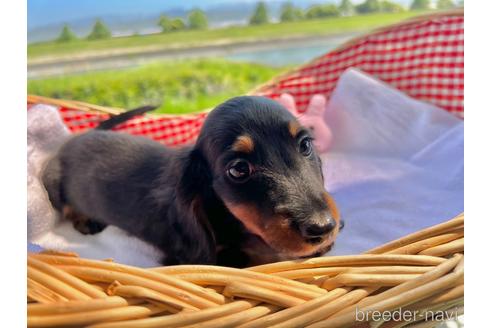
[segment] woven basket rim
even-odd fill
[[[102,114],[117,115],[127,110],[117,107],[110,107],[93,104],[81,101],[73,100],[68,100],[48,97],[31,94],[27,94],[27,102],[34,105],[37,104],[53,105],[58,106],[63,108],[79,110],[85,112],[98,114]],[[208,109],[192,113],[180,114],[152,113],[148,113],[144,115],[145,117],[160,118],[193,118],[199,115],[207,112],[213,109]]]
[[[358,255],[330,256],[279,262],[241,269],[207,265],[180,265],[149,268],[142,268],[119,264],[110,260],[93,260],[80,257],[75,253],[57,252],[28,253],[28,327],[47,327],[49,322],[62,326],[76,322],[83,326],[90,324],[108,328],[144,326],[157,328],[170,324],[176,327],[203,325],[207,327],[235,327],[242,323],[249,327],[265,327],[278,324],[283,327],[347,327],[361,322],[356,312],[386,311],[449,311],[453,318],[464,312],[464,212],[450,220],[418,231]],[[431,322],[415,316],[408,321],[399,319],[387,322],[368,317],[365,327],[397,327]],[[124,314],[136,310],[145,312],[131,318]],[[110,311],[97,319],[91,314]],[[232,312],[223,312],[233,306],[242,307]],[[106,306],[106,310],[99,310],[101,304]],[[110,305],[117,300],[118,305]]]

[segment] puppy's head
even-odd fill
[[[209,114],[195,147],[207,163],[213,190],[232,214],[243,223],[248,231],[262,238],[265,243],[279,253],[291,257],[300,257],[323,253],[333,242],[340,227],[340,218],[335,204],[330,196],[324,189],[321,162],[312,144],[312,138],[307,130],[283,107],[275,101],[262,97],[245,96],[234,98],[220,105]]]

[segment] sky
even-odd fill
[[[188,10],[197,7],[204,8],[225,3],[231,4],[241,2],[256,2],[259,0],[186,0],[182,1],[172,0],[27,0],[28,10],[27,16],[28,24],[28,29],[53,24],[69,22],[86,18],[92,18],[101,15],[119,15],[136,14],[147,15],[177,8]],[[329,2],[338,3],[340,0],[290,0],[295,3],[325,3]],[[398,2],[406,4],[409,0],[395,0]],[[284,2],[281,0],[268,0],[265,2]],[[353,0],[354,3],[359,3],[363,0]]]
[[[183,1],[169,0],[28,0],[28,28],[56,23],[61,21],[68,22],[79,19],[109,14],[113,15],[138,14],[149,14],[177,8],[187,9],[191,9],[196,7],[203,8],[223,3],[233,3],[239,1],[231,0],[187,0]],[[240,0],[240,2],[255,2],[258,0]]]

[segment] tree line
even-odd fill
[[[109,29],[102,21],[98,19],[93,26],[92,30],[87,37],[88,40],[92,40],[105,39],[111,38],[112,35]],[[67,24],[65,24],[59,36],[55,41],[62,42],[67,42],[72,41],[78,39],[76,35]]]
[[[351,0],[341,0],[339,4],[325,4],[313,5],[304,10],[288,2],[281,7],[280,22],[286,22],[344,16],[350,16],[359,14],[382,13],[394,13],[408,10],[401,5],[390,0],[367,0],[357,5],[353,4]],[[204,11],[195,8],[188,15],[186,21],[178,17],[170,17],[165,15],[161,15],[158,21],[158,25],[163,33],[166,33],[185,30],[202,30],[208,28],[208,19]],[[271,20],[266,3],[260,0],[257,4],[249,20],[249,25],[258,25],[270,23]],[[98,40],[111,38],[112,34],[110,30],[102,21],[98,19],[93,26],[91,31],[86,38],[89,40]],[[66,23],[56,41],[61,42],[67,42],[79,39],[71,29]],[[431,10],[431,0],[413,0],[409,8],[411,10]],[[437,0],[436,5],[437,9],[449,9],[459,6],[463,6],[463,0],[461,0],[456,3],[452,0]]]
[[[192,30],[203,29],[208,29],[208,20],[206,14],[201,10],[197,9],[191,11],[188,15],[186,23],[182,18],[172,18],[161,14],[157,25],[161,28],[163,33],[164,33],[188,29]],[[111,38],[112,34],[109,28],[99,18],[94,24],[90,32],[86,38],[88,40],[98,40]],[[77,35],[71,29],[68,24],[65,24],[59,36],[56,40],[58,42],[68,42],[78,39]]]
[[[326,4],[313,5],[305,10],[295,6],[289,2],[284,4],[281,10],[280,19],[281,22],[287,22],[303,20],[328,18],[329,17],[350,16],[359,14],[382,13],[393,13],[406,11],[408,9],[395,2],[388,0],[368,0],[356,5],[350,0],[341,0],[338,5],[332,3]],[[270,21],[267,7],[265,2],[259,2],[254,12],[249,21],[250,25],[255,25],[269,23]],[[411,10],[431,10],[431,0],[413,0],[409,8]],[[436,9],[451,9],[457,6],[462,6],[464,1],[458,1],[457,5],[453,0],[438,0],[436,4]]]

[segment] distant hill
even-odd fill
[[[156,33],[160,31],[157,25],[158,20],[161,14],[176,17],[186,18],[187,14],[190,10],[175,8],[144,14],[135,14],[131,13],[115,15],[113,14],[104,14],[70,21],[66,22],[62,21],[28,29],[28,43],[53,40],[58,36],[64,24],[68,23],[73,30],[78,36],[83,37],[88,34],[96,18],[102,19],[109,27],[115,36]],[[209,18],[209,24],[211,28],[232,25],[242,25],[246,24],[255,7],[256,2],[244,2],[228,3],[210,6],[204,10]],[[280,9],[283,2],[278,1],[268,4],[272,19],[277,19],[280,15]],[[300,1],[306,6],[312,1]]]
[[[66,22],[79,37],[85,37],[90,31],[94,23],[97,18],[102,19],[104,23],[108,26],[115,36],[133,35],[137,33],[142,34],[156,33],[160,31],[157,25],[161,12],[154,14],[138,14],[110,15],[106,14],[69,21],[68,22],[62,21],[28,29],[28,36],[27,34],[28,43],[55,40]],[[185,17],[187,12],[182,9],[172,9],[161,13],[174,17]]]
[[[162,2],[147,0],[119,0],[113,4],[112,8],[102,8],[102,5],[110,7],[111,2],[117,0],[109,0],[93,2],[97,0],[85,0],[81,2],[58,2],[59,0],[28,0],[28,43],[54,40],[59,34],[64,24],[68,23],[75,33],[80,37],[85,37],[89,32],[96,18],[102,19],[109,27],[115,36],[125,36],[137,34],[148,34],[160,32],[157,23],[160,15],[165,14],[172,17],[180,17],[185,18],[190,9],[194,7],[201,7],[207,14],[211,28],[246,24],[256,5],[257,1],[253,0],[234,1],[230,0],[216,0],[188,1],[182,2],[182,7],[177,7],[181,3],[177,1]],[[278,20],[281,7],[287,0],[266,1],[272,21]],[[289,0],[295,5],[305,9],[313,4],[326,3],[338,3],[339,0],[328,1],[324,0]],[[78,16],[75,12],[80,3],[84,4]],[[55,6],[53,15],[49,14],[50,6]],[[407,4],[411,0],[399,0],[400,3]],[[354,4],[363,0],[353,0]],[[199,6],[193,5],[200,2]],[[62,13],[67,10],[67,15]],[[61,8],[63,4],[65,8]]]

